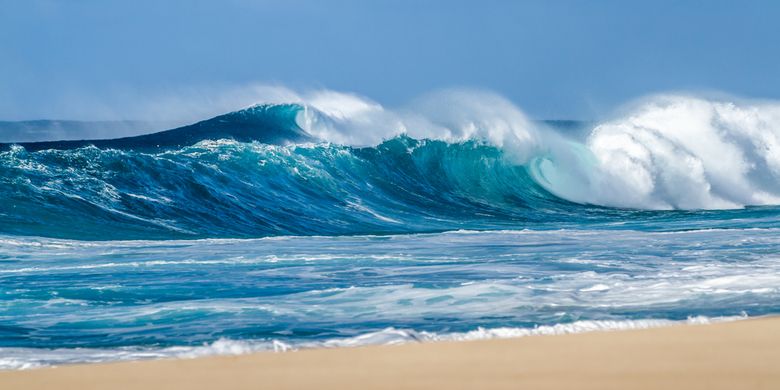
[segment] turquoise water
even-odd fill
[[[471,137],[460,140],[393,135],[371,146],[322,141],[301,119],[304,106],[283,105],[254,108],[151,137],[91,142],[5,145],[0,158],[0,368],[21,368],[52,364],[374,343],[491,337],[660,325],[676,321],[701,321],[762,315],[780,312],[780,209],[771,202],[748,202],[758,192],[770,200],[774,184],[761,172],[746,175],[752,194],[721,190],[725,180],[711,173],[707,197],[696,195],[689,182],[657,170],[654,191],[640,192],[643,178],[614,182],[612,172],[576,176],[573,167],[589,167],[602,151],[597,142],[575,143],[573,134],[589,133],[588,124],[538,124],[565,139],[521,156],[512,142]],[[684,188],[699,207],[681,207],[683,199],[669,188]],[[613,191],[595,192],[593,182]],[[759,158],[753,166],[770,165]],[[695,172],[695,164],[679,172]]]

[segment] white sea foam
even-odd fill
[[[595,166],[587,179],[587,191],[553,187],[559,194],[577,201],[613,206],[659,209],[714,209],[737,208],[748,205],[780,205],[780,103],[737,103],[725,101],[713,101],[682,96],[663,96],[650,99],[622,118],[600,124],[595,127],[586,144],[595,159]]]
[[[659,319],[599,321],[583,321],[530,328],[484,328],[480,327],[468,332],[457,333],[440,333],[391,328],[347,338],[337,338],[321,341],[283,342],[278,340],[240,340],[220,339],[212,343],[199,346],[184,346],[161,348],[146,348],[130,347],[111,349],[73,348],[49,349],[37,348],[0,348],[0,370],[20,370],[67,364],[157,359],[168,358],[195,358],[216,355],[238,355],[263,351],[283,352],[316,348],[338,348],[371,345],[394,345],[412,342],[465,341],[523,337],[541,335],[558,335],[599,331],[633,330],[684,324],[705,324],[748,318],[744,316],[708,318],[699,316],[680,321]]]

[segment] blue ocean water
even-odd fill
[[[424,340],[478,338],[660,325],[676,321],[703,321],[780,313],[780,207],[774,143],[780,129],[744,118],[751,108],[688,99],[655,104],[626,119],[609,123],[527,122],[510,107],[500,112],[462,108],[469,116],[433,114],[413,120],[370,107],[367,113],[301,104],[261,105],[167,132],[115,140],[6,144],[0,153],[0,368],[24,368],[52,364]],[[408,126],[386,132],[387,123]]]

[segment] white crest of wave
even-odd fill
[[[525,161],[539,144],[539,136],[531,122],[517,107],[503,97],[489,92],[466,90],[446,90],[427,95],[414,101],[408,106],[397,109],[389,109],[371,100],[354,95],[328,91],[320,91],[301,98],[306,108],[298,118],[299,125],[311,135],[328,142],[356,146],[374,145],[402,134],[417,139],[433,139],[451,142],[461,142],[471,140],[481,140],[505,149],[513,156]]]
[[[659,96],[647,100],[623,117],[596,125],[584,145],[587,153],[576,161],[578,165],[588,167],[572,178],[571,172],[578,170],[569,163],[543,165],[541,171],[546,180],[540,181],[550,190],[560,196],[577,202],[622,207],[649,209],[721,209],[738,208],[748,205],[780,205],[780,104],[714,101],[684,96]]]

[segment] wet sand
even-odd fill
[[[537,336],[513,339],[415,344],[310,350],[282,353],[269,352],[238,356],[223,356],[184,360],[163,360],[67,366],[23,371],[0,371],[0,389],[137,389],[142,390],[165,389],[435,389],[683,389],[780,389],[780,317],[771,317],[706,325],[682,325],[663,328],[553,336]]]

